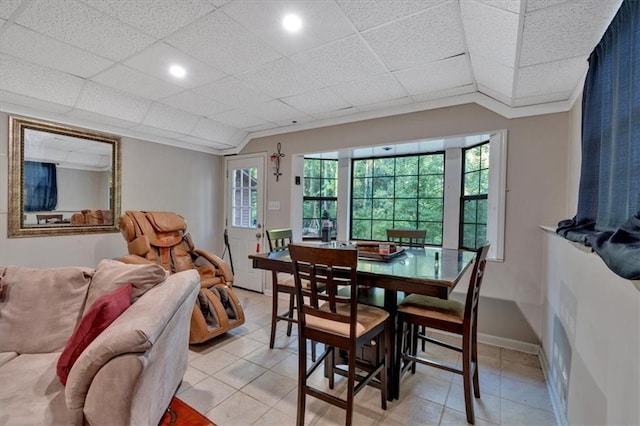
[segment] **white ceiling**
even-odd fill
[[[0,5],[0,110],[33,116],[212,153],[235,153],[252,137],[474,101],[510,118],[568,109],[579,90],[587,68],[587,59],[623,0],[306,0],[302,1],[256,0],[1,0]],[[280,24],[285,13],[297,13],[303,20],[303,28],[296,34],[287,33]],[[167,68],[176,62],[187,68],[187,76],[179,81],[169,75]]]

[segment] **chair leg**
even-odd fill
[[[476,398],[480,398],[479,375],[479,368],[477,352],[477,329],[474,329],[472,333],[472,360],[474,369],[473,376],[473,380],[474,394]],[[474,327],[476,326],[474,322]]]
[[[277,317],[278,313],[278,294],[277,289],[275,284],[272,291],[272,307],[271,326],[270,339],[269,348],[272,349],[274,348],[277,321],[278,321]]]
[[[328,374],[329,384],[329,389],[334,389],[335,380],[334,373],[335,347],[330,347],[329,352],[326,357],[324,363],[325,361],[326,370]]]
[[[394,392],[395,393],[394,397],[399,399],[400,383],[404,361],[403,361],[402,357],[405,351],[406,339],[405,324],[400,315],[398,315],[397,330],[395,353],[395,363],[393,367],[393,376],[392,376]]]
[[[423,339],[421,339],[422,352],[425,352],[426,348],[426,341]],[[426,336],[426,328],[425,326],[421,326],[420,328],[420,332],[421,334]]]
[[[303,337],[299,336],[299,344],[298,363],[299,367],[298,376],[298,387],[297,410],[297,426],[304,426],[306,402],[306,386],[307,374],[306,351],[306,341]]]
[[[354,348],[350,348],[348,356],[348,364],[347,387],[347,398],[346,417],[345,426],[351,426],[353,422],[353,409],[354,399],[355,377],[355,364],[356,354]]]
[[[288,317],[292,319],[293,319],[294,307],[295,309],[294,300],[294,294],[290,294],[289,302],[289,306]],[[287,336],[291,336],[292,326],[292,322],[290,321],[288,322],[287,331]]]
[[[468,423],[474,424],[474,402],[472,396],[472,385],[471,368],[472,364],[471,359],[472,353],[470,342],[463,340],[462,366],[463,374],[463,381],[466,415]]]
[[[383,361],[383,367],[380,372],[380,376],[379,379],[380,383],[381,399],[381,406],[383,410],[387,410],[387,395],[388,383],[389,351],[392,350],[389,340],[388,331],[389,327],[391,327],[395,325],[391,319],[387,319],[384,330],[382,333],[382,348],[379,348],[379,357],[381,354]]]
[[[419,326],[415,325],[416,324],[411,324],[410,333],[410,337],[411,341],[410,346],[410,354],[414,356],[417,356],[417,346]],[[412,363],[411,369],[411,373],[415,375],[416,369],[416,363],[414,360]]]

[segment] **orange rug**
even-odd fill
[[[167,410],[161,420],[159,426],[216,426],[210,420],[190,406],[176,397],[173,397]]]

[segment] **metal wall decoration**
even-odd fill
[[[273,165],[273,173],[276,178],[276,181],[279,181],[279,176],[283,175],[280,171],[280,159],[285,156],[285,154],[281,152],[281,143],[277,143],[277,151],[272,154],[271,154],[270,158]]]

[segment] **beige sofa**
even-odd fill
[[[32,269],[13,266],[0,268],[0,401],[0,425],[157,425],[182,379],[187,367],[189,329],[191,314],[200,285],[197,271],[188,271],[169,276],[159,265],[128,265],[113,261],[102,261],[96,269],[73,267],[50,269]],[[55,370],[61,353],[81,318],[95,300],[127,283],[133,283],[132,304],[83,350],[69,371],[65,387],[60,381]]]

